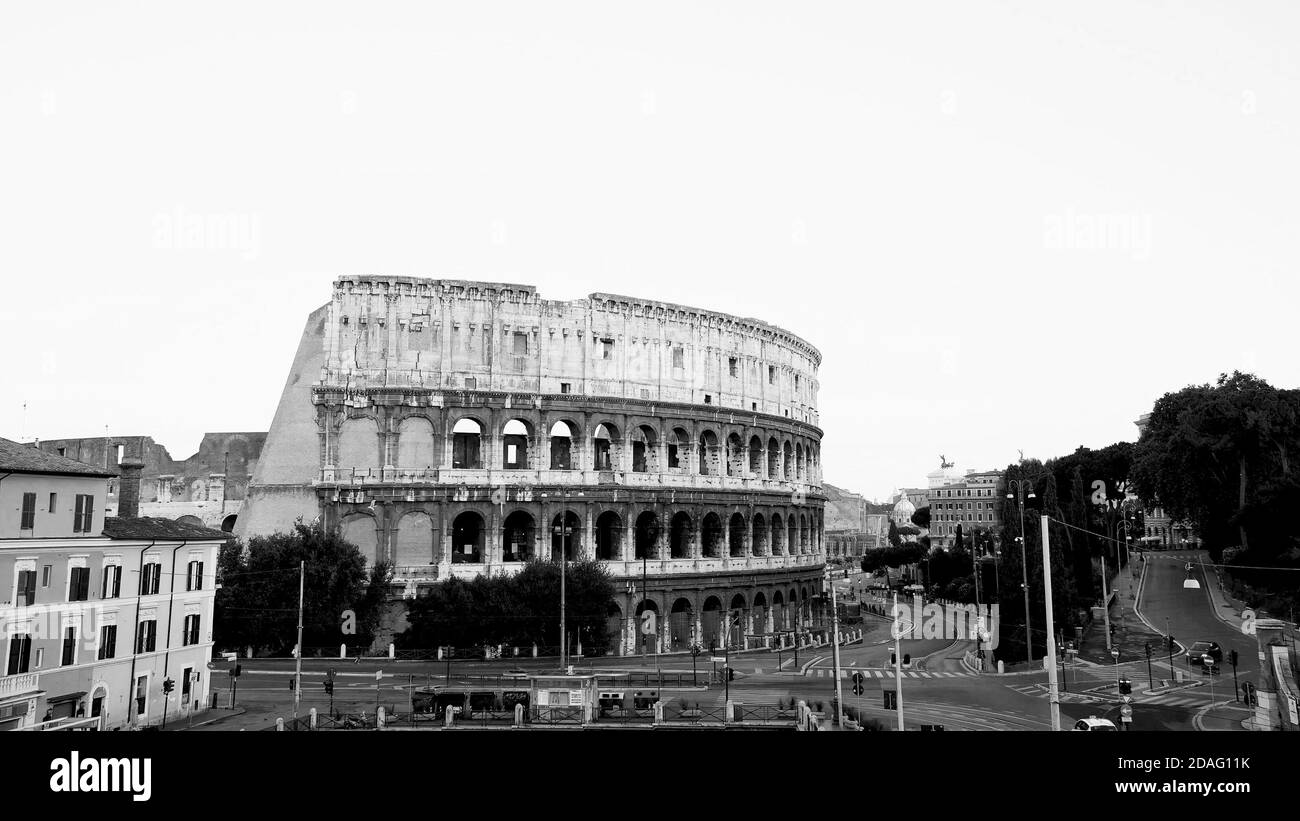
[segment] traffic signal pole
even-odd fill
[[[1042,545],[1046,628],[1046,636],[1048,663],[1051,730],[1057,731],[1061,730],[1060,717],[1059,694],[1056,664],[1056,648],[1055,644],[1050,557],[1049,516],[1040,516]]]
[[[842,694],[842,685],[840,677],[841,672],[837,604],[833,579],[828,570],[827,581],[831,590],[833,637],[833,662],[835,682],[836,706],[836,720],[837,726],[843,727],[844,708]]]
[[[897,731],[904,731],[904,719],[902,699],[901,658],[901,646],[900,639],[902,631],[899,621],[899,615],[897,597],[897,592],[894,592],[894,621],[893,630],[895,641],[894,663],[895,668],[896,698],[895,706],[897,713]]]
[[[297,634],[297,646],[295,654],[295,679],[293,713],[294,718],[298,718],[298,709],[300,701],[301,685],[301,661],[303,653],[303,601],[305,570],[305,561],[300,561],[300,583]]]

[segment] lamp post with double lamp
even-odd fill
[[[1006,498],[1017,502],[1019,513],[1020,534],[1018,539],[1022,556],[1022,588],[1024,593],[1025,611],[1025,629],[1027,666],[1032,667],[1032,635],[1030,615],[1030,596],[1028,587],[1026,545],[1024,522],[1025,500],[1032,500],[1036,498],[1033,488],[1033,480],[1021,478],[1008,480],[1008,487],[1013,489],[1006,494]]]
[[[567,624],[566,586],[567,567],[570,537],[573,529],[569,524],[567,503],[570,494],[567,487],[559,494],[561,501],[560,524],[552,530],[561,537],[560,557],[561,561],[560,609],[560,671],[567,671],[568,647]],[[581,496],[584,494],[580,491],[576,495]],[[548,495],[543,493],[544,498]]]

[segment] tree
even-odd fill
[[[900,536],[899,530],[895,522],[891,519],[889,524],[888,537],[889,544],[894,547],[900,547],[902,543]]]
[[[288,653],[296,644],[299,595],[299,562],[305,562],[303,592],[303,642],[305,646],[337,645],[342,637],[340,628],[343,612],[352,609],[364,634],[367,624],[372,631],[378,622],[383,590],[368,595],[366,562],[357,548],[335,533],[325,531],[318,522],[307,526],[300,518],[289,532],[251,538],[246,550],[238,542],[223,548],[218,559],[219,588],[215,600],[214,639],[222,646],[248,646],[277,653]],[[386,579],[391,571],[386,567],[377,567],[368,578]]]
[[[911,516],[911,522],[919,528],[926,530],[930,529],[931,517],[931,509],[929,505],[918,508]]]

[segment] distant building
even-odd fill
[[[160,723],[165,712],[179,721],[204,708],[210,691],[209,670],[217,549],[228,538],[224,532],[162,519],[138,518],[140,461],[124,457],[116,469],[88,464],[0,438],[0,645],[4,667],[0,676],[0,730],[85,728],[103,730]],[[110,481],[117,485],[121,516],[106,517],[105,501]],[[175,683],[170,693],[164,693],[163,681]]]
[[[862,556],[865,551],[883,547],[886,542],[888,529],[888,516],[880,508],[860,495],[823,482],[823,490],[827,497],[825,512],[826,544],[828,557],[854,558]]]
[[[930,491],[930,525],[929,532],[932,546],[945,548],[954,545],[957,525],[962,527],[963,537],[977,528],[996,530],[1001,528],[999,499],[997,498],[998,484],[1002,476],[1002,471],[990,471],[980,472],[970,471],[960,479],[945,485],[933,487]]]
[[[165,447],[146,436],[123,436],[56,439],[38,442],[42,451],[114,471],[125,455],[136,455],[144,461],[141,477],[140,516],[165,518],[227,531],[233,531],[267,434],[263,432],[204,433],[197,453],[184,460],[173,459]],[[105,512],[109,515],[116,513],[117,497],[115,481],[111,480]]]

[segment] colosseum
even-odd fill
[[[531,557],[595,557],[619,585],[619,614],[610,620],[619,653],[683,650],[696,641],[718,647],[730,621],[733,646],[787,644],[791,629],[823,630],[823,508],[817,399],[820,352],[801,338],[765,322],[696,308],[604,293],[573,301],[546,300],[526,285],[386,276],[344,276],[335,280],[332,301],[310,315],[235,531],[244,537],[287,529],[298,516],[337,528],[371,560],[389,560],[408,596],[437,579],[513,572]],[[660,634],[639,643],[638,620],[643,609],[655,610]]]

